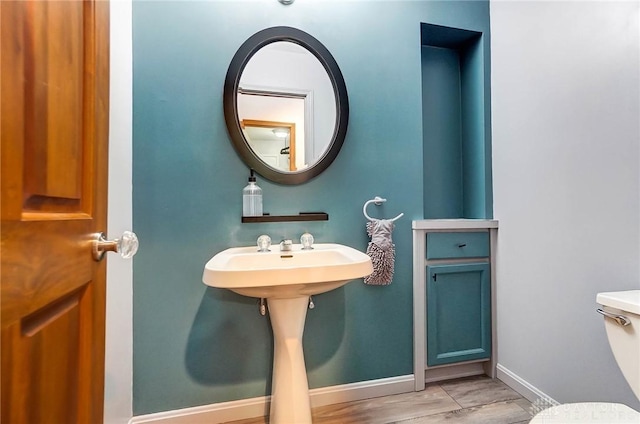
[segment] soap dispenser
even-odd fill
[[[262,189],[257,184],[253,169],[250,169],[250,175],[248,179],[248,185],[243,190],[243,216],[263,216],[262,199]]]

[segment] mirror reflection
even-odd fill
[[[296,135],[296,124],[292,122],[282,122],[272,121],[250,120],[241,120],[241,127],[244,135],[251,149],[268,165],[280,171],[296,171],[299,163],[300,154],[298,150],[298,138]]]
[[[268,166],[280,172],[297,172],[313,166],[325,155],[333,139],[337,118],[336,99],[332,83],[327,72],[316,56],[305,48],[295,43],[287,41],[278,41],[262,46],[248,61],[241,75],[237,92],[237,112],[244,136],[253,152]],[[287,129],[288,135],[279,137],[274,134],[277,129]]]

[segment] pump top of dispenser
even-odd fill
[[[255,176],[254,173],[254,169],[250,168],[250,175],[248,179],[248,182],[253,182],[255,183],[257,181]]]

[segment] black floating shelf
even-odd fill
[[[277,222],[285,222],[308,221],[328,221],[329,218],[327,213],[321,212],[301,212],[297,215],[275,215],[265,214],[261,216],[242,216],[242,223],[254,223]]]

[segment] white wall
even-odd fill
[[[132,229],[132,35],[131,0],[117,0],[110,3],[111,21],[110,104],[110,120],[108,236],[116,239],[123,231]],[[107,306],[105,394],[105,404],[104,419],[105,424],[127,423],[132,414],[132,260],[122,260],[119,256],[113,254],[108,256],[107,273]]]
[[[497,275],[499,364],[559,402],[604,400],[622,402],[640,410],[640,406],[617,367],[606,338],[602,317],[595,312],[597,292],[640,288],[640,83],[639,2],[515,2],[497,1],[491,3],[494,206],[496,218],[500,220]]]

